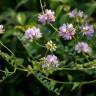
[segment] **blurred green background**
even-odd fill
[[[20,42],[13,37],[12,34],[13,33],[15,29],[14,29],[16,25],[20,25],[31,24],[35,23],[33,22],[38,20],[35,18],[37,17],[39,12],[41,12],[40,1],[38,0],[0,0],[0,24],[4,24],[5,28],[6,30],[7,28],[6,34],[3,35],[5,36],[0,35],[1,40],[3,41],[6,46],[11,49],[15,53],[17,57],[22,57],[26,60],[24,61],[27,62],[26,57],[24,57],[25,51],[24,52],[20,51],[24,48],[20,48],[23,47],[19,44]],[[4,82],[0,83],[0,96],[55,96],[57,95],[53,93],[45,88],[33,75],[27,76],[26,77],[27,72],[17,71],[15,74],[7,78]],[[84,11],[87,14],[92,17],[92,21],[93,21],[95,25],[96,19],[96,1],[94,0],[42,0],[43,5],[45,5],[45,8],[51,9],[55,11],[57,20],[62,24],[64,17],[65,16],[61,14],[64,13],[65,15],[65,11],[70,7],[72,9],[77,8]],[[87,84],[85,85],[84,85],[80,88],[78,88],[73,91],[70,90],[70,85],[69,87],[65,85],[66,89],[65,87],[64,89],[61,96],[96,96],[96,84]],[[0,58],[0,69],[2,69],[6,66],[6,62],[1,56]],[[2,48],[3,51],[7,52],[6,50]],[[18,46],[15,45],[18,44]],[[1,73],[0,76],[2,75]],[[92,77],[87,77],[90,78]]]

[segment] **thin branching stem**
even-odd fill
[[[0,41],[0,44],[6,49],[14,56],[15,56],[13,52],[7,47]]]

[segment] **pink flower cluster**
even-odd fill
[[[42,66],[42,68],[46,68],[49,69],[58,67],[59,63],[58,65],[58,61],[57,56],[53,55],[49,55],[45,58],[44,63]]]
[[[46,9],[44,14],[40,14],[38,17],[38,21],[43,24],[54,22],[55,22],[55,19],[54,12],[50,10]]]
[[[72,24],[62,24],[64,25],[60,27],[59,30],[59,36],[60,36],[66,40],[71,40],[73,36],[74,36],[76,32],[75,33],[75,29]]]
[[[78,17],[86,19],[87,18],[87,14],[86,16],[83,11],[80,10],[78,11],[74,9],[75,10],[72,10],[69,14],[70,19],[71,18]]]
[[[28,28],[25,32],[25,37],[29,39],[37,38],[35,39],[37,39],[42,37],[42,33],[41,33],[39,28],[33,27],[32,28]]]
[[[65,24],[65,22],[59,29],[59,36],[60,36],[65,40],[71,40],[74,36],[76,34],[76,30],[73,25],[74,24],[67,24],[69,23]],[[54,22],[55,22],[55,20],[54,11],[53,11],[46,9],[42,15],[41,13],[38,17],[38,21],[43,24]],[[25,31],[25,37],[27,37],[29,39],[37,38],[41,38],[42,37],[42,33],[41,33],[39,28],[33,27],[28,29]],[[45,58],[45,62],[42,66],[42,68],[51,67],[57,67],[58,65],[58,61],[56,56],[54,55],[49,55]],[[78,42],[78,43],[75,47],[75,51],[77,51],[77,53],[85,52],[86,53],[90,53],[92,51],[90,47],[89,47],[87,43],[82,42]],[[82,28],[81,26],[80,29],[83,35],[88,36],[92,36],[94,32],[93,26],[92,25],[88,25],[86,22],[84,26],[83,24]],[[79,10],[80,11],[74,10],[73,10],[69,13],[69,17],[72,18],[76,17],[76,16],[81,18],[85,18],[86,16],[83,11]],[[48,47],[50,47],[49,45]]]
[[[94,30],[92,25],[84,24],[86,25],[82,26],[81,30],[83,33],[83,35],[87,36],[90,37],[88,36],[93,36]]]
[[[78,53],[84,52],[85,53],[91,53],[92,50],[91,49],[88,45],[87,43],[83,42],[79,42],[75,47],[75,49],[77,52]]]

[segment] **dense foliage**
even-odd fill
[[[95,87],[96,89],[96,40],[95,42],[96,36],[96,19],[95,15],[96,1],[94,0],[81,0],[77,1],[73,0],[21,0],[14,0],[14,2],[11,0],[1,0],[0,3],[0,60],[0,96],[8,95],[9,96],[73,96],[96,96]]]

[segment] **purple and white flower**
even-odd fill
[[[84,12],[80,10],[79,10],[77,14],[77,16],[82,18],[83,16],[84,18]]]
[[[76,14],[75,10],[72,10],[69,14],[70,19],[71,18],[74,18]]]
[[[38,17],[38,21],[43,24],[54,22],[55,22],[55,20],[54,11],[53,11],[46,9],[44,13],[44,14],[41,15],[41,13]]]
[[[55,22],[55,19],[54,12],[50,10],[46,9],[45,12],[46,18],[47,16],[47,21],[48,23]]]
[[[83,35],[89,36],[87,37],[93,36],[94,30],[92,25],[85,24],[85,25],[81,27],[81,31],[83,32]]]
[[[87,14],[86,16],[83,11],[80,10],[78,11],[75,9],[70,12],[69,13],[69,17],[72,18],[79,17],[85,19],[87,18]]]
[[[44,65],[43,63],[42,68],[43,68],[46,69],[44,68],[50,69],[55,68],[59,66],[57,56],[53,55],[48,55],[44,60]]]
[[[64,25],[60,27],[59,30],[59,37],[60,35],[63,39],[64,37],[64,40],[71,40],[73,36],[74,36],[76,32],[75,33],[75,29],[72,24],[62,24]]]
[[[91,49],[88,45],[87,43],[83,42],[79,42],[75,47],[75,51],[77,51],[77,53],[81,53],[82,52],[87,53],[91,53],[92,50]]]
[[[46,18],[45,14],[41,15],[41,13],[38,17],[38,21],[43,24],[46,24],[47,16]]]
[[[42,33],[41,33],[39,28],[33,27],[32,28],[28,28],[25,32],[25,36],[27,39],[31,39],[36,38],[37,39],[42,37]]]

